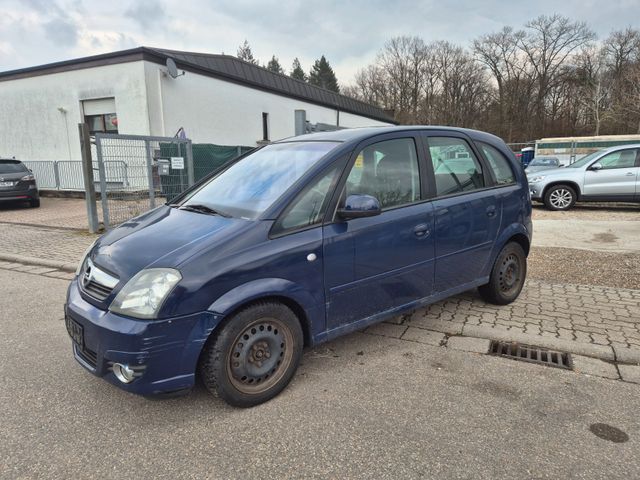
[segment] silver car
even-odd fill
[[[640,144],[614,146],[592,153],[565,167],[533,173],[527,175],[532,200],[543,201],[546,207],[552,210],[568,210],[578,201],[617,202],[640,202]]]

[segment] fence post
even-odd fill
[[[78,124],[82,159],[82,166],[85,191],[85,196],[87,212],[89,231],[91,233],[96,233],[98,230],[98,219],[95,194],[95,187],[93,177],[93,164],[91,154],[91,146],[88,125],[85,123]],[[56,174],[56,181],[59,186],[59,176],[57,173],[57,164],[55,164],[54,171]]]
[[[106,173],[103,159],[102,144],[100,134],[96,134],[96,147],[100,186],[101,203],[103,212],[103,222],[105,230],[109,229],[110,224],[108,199],[107,194]]]
[[[153,174],[153,166],[152,151],[150,141],[145,139],[145,145],[147,165],[147,179],[149,187],[149,194],[150,208],[152,209],[156,207],[155,196],[155,188]]]
[[[194,165],[192,147],[192,141],[189,139],[187,139],[186,144],[186,151],[187,173],[187,177],[188,187],[193,186],[195,182],[194,177],[195,177],[194,172]]]
[[[61,186],[60,183],[59,166],[58,161],[54,161],[53,164],[54,178],[56,189],[59,190]]]

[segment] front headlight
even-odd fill
[[[539,176],[534,176],[528,177],[528,182],[531,183],[536,183],[541,181],[547,177],[543,175],[537,175]]]
[[[154,268],[141,271],[128,281],[113,301],[109,308],[112,312],[143,319],[151,319],[156,318],[164,301],[175,286],[182,278],[180,272],[174,269],[166,268]]]

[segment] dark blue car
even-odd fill
[[[177,393],[190,390],[198,373],[211,392],[233,405],[247,407],[267,401],[286,387],[296,370],[304,348],[476,287],[487,301],[501,305],[514,301],[523,287],[532,232],[531,207],[526,178],[510,150],[497,137],[477,131],[442,127],[394,127],[357,129],[307,135],[284,140],[256,150],[225,167],[168,204],[133,219],[104,235],[90,248],[68,290],[65,312],[75,358],[88,370],[127,391],[145,395]]]

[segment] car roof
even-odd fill
[[[0,158],[0,162],[8,162],[19,163],[23,163],[19,160],[15,159],[6,159]]]
[[[430,130],[447,131],[463,133],[477,140],[494,141],[503,142],[500,138],[488,133],[476,130],[456,127],[442,126],[382,126],[378,127],[367,127],[349,128],[332,131],[319,132],[290,137],[279,140],[275,143],[316,141],[357,142],[378,135],[403,131],[426,131]]]

